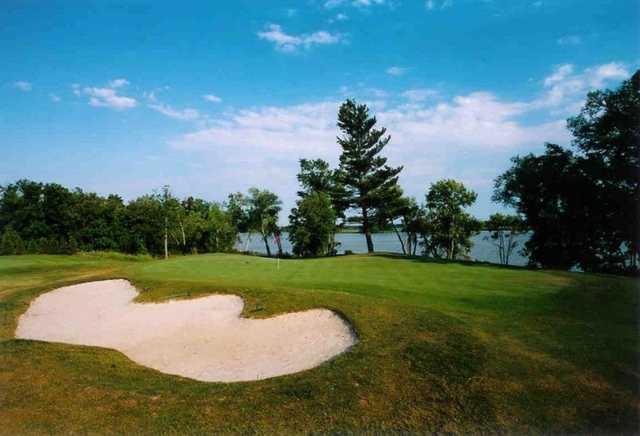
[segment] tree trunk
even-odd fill
[[[504,259],[504,263],[505,265],[509,265],[511,253],[513,248],[513,236],[512,232],[510,232],[508,237],[507,242]]]
[[[267,253],[268,257],[271,257],[271,251],[269,246],[267,237],[263,234],[263,240],[265,244],[265,246]]]
[[[165,259],[168,259],[169,255],[168,254],[168,219],[169,218],[165,217],[165,225],[164,244],[164,253]]]
[[[183,252],[186,252],[186,237],[184,227],[182,221],[181,219],[179,222],[182,236],[182,240]]]
[[[396,225],[392,222],[391,224],[398,238],[401,245],[401,250],[402,248],[403,255],[407,255],[407,251],[405,249],[405,245],[403,240],[402,237],[397,229]]]
[[[450,232],[450,249],[449,256],[450,260],[454,260],[455,258],[455,218],[453,215],[452,218]]]
[[[374,247],[371,234],[370,232],[369,225],[368,216],[366,208],[362,208],[362,214],[363,214],[362,218],[362,222],[363,232],[365,235],[367,246],[368,253],[373,253],[374,251]]]

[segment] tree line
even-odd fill
[[[392,228],[405,255],[421,255],[452,260],[466,257],[471,247],[471,237],[481,230],[489,230],[487,237],[496,247],[501,263],[508,264],[515,249],[521,249],[532,266],[567,269],[578,268],[586,271],[637,272],[640,181],[639,147],[640,141],[640,71],[615,90],[591,91],[581,112],[567,121],[574,138],[570,149],[547,143],[545,154],[513,157],[511,168],[496,178],[493,200],[515,210],[513,215],[494,214],[483,223],[465,211],[477,200],[477,194],[456,180],[446,179],[430,184],[422,203],[405,195],[398,181],[403,166],[391,167],[382,152],[392,139],[384,127],[378,127],[367,106],[348,99],[338,110],[340,158],[336,169],[322,159],[300,159],[298,199],[289,216],[288,234],[295,256],[321,256],[337,254],[336,233],[341,226],[357,225],[365,239],[368,252],[375,252],[372,232]],[[283,255],[280,234],[283,229],[278,225],[282,204],[276,193],[252,187],[247,193],[231,193],[223,204],[190,197],[180,200],[167,187],[126,203],[115,194],[104,197],[78,189],[71,191],[57,184],[21,180],[0,188],[0,251],[4,254],[35,253],[69,253],[79,250],[114,250],[130,253],[145,253],[166,257],[171,253],[192,253],[232,251],[241,232],[261,238],[268,256],[272,256],[269,240],[275,239],[279,256]],[[531,236],[523,247],[518,246],[518,236],[526,232]]]

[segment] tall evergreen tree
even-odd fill
[[[363,233],[365,234],[368,252],[373,252],[374,248],[371,233],[378,209],[394,195],[401,194],[401,190],[397,189],[398,175],[403,168],[402,166],[394,168],[387,165],[387,158],[379,155],[390,140],[384,127],[379,129],[375,128],[377,121],[375,117],[371,117],[367,106],[358,104],[350,99],[341,105],[338,115],[338,126],[342,133],[337,140],[342,149],[338,175],[347,192],[345,199],[350,208],[357,210],[359,214],[354,219],[361,223]]]

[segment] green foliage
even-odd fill
[[[21,179],[15,183],[0,187],[0,235],[6,239],[3,250],[8,254],[21,253],[72,254],[78,251],[120,251],[126,253],[159,255],[165,253],[164,240],[166,234],[168,252],[183,252],[231,251],[237,237],[237,228],[226,210],[219,205],[190,197],[181,202],[172,195],[168,187],[151,195],[142,196],[125,205],[120,197],[113,195],[103,197],[77,189],[72,192],[57,184],[44,184]]]
[[[207,218],[205,224],[206,246],[205,247],[207,252],[227,252],[232,251],[238,238],[238,229],[234,224],[231,216],[219,205],[213,204],[210,208],[207,214]]]
[[[366,105],[358,105],[354,100],[348,100],[339,108],[338,119],[338,126],[342,134],[338,138],[338,142],[342,149],[338,173],[338,177],[345,190],[344,201],[350,209],[355,209],[360,214],[353,218],[361,223],[366,239],[368,251],[373,253],[374,249],[371,233],[372,228],[375,224],[375,217],[378,209],[400,192],[397,188],[398,176],[403,167],[394,168],[387,165],[387,158],[379,155],[390,140],[385,128],[376,129],[376,118],[369,115],[369,111]]]
[[[525,219],[533,234],[525,246],[531,264],[546,267],[567,269],[578,267],[586,271],[629,272],[638,270],[639,241],[640,166],[640,72],[636,72],[631,79],[625,81],[619,89],[593,92],[588,95],[587,100],[579,115],[568,120],[568,125],[574,136],[576,152],[548,143],[544,155],[515,156],[512,160],[512,167],[496,179],[493,200],[515,208]]]
[[[298,256],[319,256],[335,254],[336,250],[335,234],[336,230],[336,219],[341,216],[344,220],[344,211],[346,207],[344,201],[345,191],[338,180],[336,171],[332,171],[326,161],[319,159],[312,160],[300,159],[300,171],[297,176],[302,188],[298,193],[297,207],[292,210],[289,217],[290,225],[289,238],[292,243],[293,253]]]
[[[268,257],[272,256],[268,241],[268,237],[279,234],[278,220],[278,216],[281,209],[281,201],[276,194],[266,190],[260,190],[257,188],[253,187],[249,189],[249,195],[246,201],[248,207],[246,213],[248,225],[248,230],[259,233],[263,239]],[[279,244],[279,254],[283,253]]]
[[[394,188],[389,190],[389,194],[386,199],[376,211],[376,220],[380,228],[386,228],[389,224],[396,234],[400,243],[403,254],[408,255],[415,255],[417,250],[418,242],[418,237],[426,232],[425,210],[418,205],[414,198],[404,197],[400,186]]]
[[[330,197],[326,194],[322,192],[312,192],[307,194],[301,199],[297,201],[297,207],[293,209],[289,218],[291,228],[289,234],[289,238],[292,242],[294,254],[300,256],[321,256],[329,254],[333,254],[334,248],[335,223],[336,215],[333,209]]]
[[[229,194],[225,205],[227,210],[230,215],[231,221],[235,227],[237,227],[238,231],[242,233],[251,232],[250,226],[251,227],[249,212],[249,199],[244,194],[237,192],[238,193]]]
[[[426,253],[434,257],[444,257],[451,260],[467,254],[472,245],[470,238],[480,230],[481,223],[469,214],[464,212],[464,208],[473,204],[477,197],[476,193],[467,189],[462,183],[451,179],[445,179],[432,184],[426,196],[426,225],[424,229],[423,242]]]
[[[19,234],[10,226],[7,226],[4,230],[0,236],[0,254],[5,255],[17,255],[24,254],[26,249],[23,241]]]
[[[298,191],[298,195],[301,197],[313,192],[320,192],[330,196],[332,207],[336,214],[336,218],[345,219],[345,210],[349,207],[346,190],[340,179],[340,174],[338,170],[331,170],[328,162],[321,159],[307,160],[309,159],[300,159],[300,171],[296,177],[304,190]]]

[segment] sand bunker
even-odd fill
[[[34,300],[27,311],[19,320],[16,337],[20,338],[113,348],[123,353],[137,363],[171,374],[175,374],[200,380],[228,382],[257,380],[310,369],[343,352],[356,342],[350,327],[331,310],[319,309],[287,314],[260,320],[240,318],[244,303],[240,297],[231,295],[216,295],[188,300],[175,300],[162,303],[132,303],[138,291],[126,280],[108,280],[65,287],[43,294]]]

